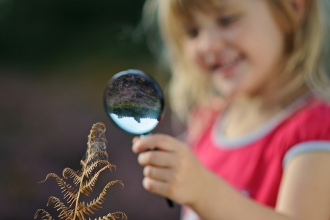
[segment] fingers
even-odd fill
[[[148,166],[146,168],[145,166],[143,173],[144,173],[143,186],[147,191],[166,197],[170,197],[173,190],[173,188],[170,183],[171,175],[172,174],[170,169],[160,168]]]
[[[133,146],[132,148],[133,152],[138,153],[138,163],[144,167],[143,173],[144,177],[143,182],[143,187],[148,191],[168,198],[178,202],[186,201],[183,196],[188,196],[186,192],[190,190],[186,189],[195,179],[195,171],[199,169],[194,166],[198,166],[197,160],[187,145],[182,142],[177,140],[174,138],[167,135],[159,134],[154,134],[152,135],[148,135],[142,138],[138,137],[133,139]],[[153,148],[157,150],[149,150]]]
[[[145,177],[143,180],[143,186],[147,191],[163,196],[167,197],[168,184],[165,182],[156,180],[151,178]]]
[[[145,151],[147,152],[140,153],[138,157],[138,162],[141,166],[145,166],[149,165],[158,167],[162,167],[166,168],[171,167],[173,162],[172,162],[174,158],[173,159],[172,153],[168,152],[156,151]]]
[[[170,168],[162,168],[164,167],[149,166],[149,165],[144,167],[143,171],[144,179],[143,177],[143,182],[142,184],[145,189],[150,192],[166,197],[171,196],[168,192],[172,189],[170,184],[173,180],[173,170]]]
[[[132,149],[134,153],[139,153],[147,150],[154,149],[165,151],[173,151],[174,149],[174,145],[178,142],[173,138],[167,135],[159,134],[152,134],[154,135],[148,135],[143,137],[145,138],[141,138],[135,137],[133,140],[133,145]]]
[[[146,166],[143,171],[143,176],[144,174],[145,178],[148,178],[163,182],[167,182],[170,178],[171,174],[171,171],[169,169],[163,168],[154,167],[150,166]]]

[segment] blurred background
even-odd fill
[[[103,91],[108,80],[117,72],[132,68],[140,69],[152,75],[165,91],[169,75],[157,64],[155,57],[149,52],[140,24],[143,0],[73,0],[69,1],[59,0],[0,0],[0,175],[0,219],[5,220],[33,219],[34,214],[38,208],[46,209],[57,219],[58,213],[51,207],[45,207],[50,196],[62,197],[61,191],[53,178],[43,183],[37,183],[45,178],[47,174],[52,172],[60,175],[65,167],[80,169],[79,163],[87,148],[87,137],[93,124],[102,121],[107,127],[107,132],[109,161],[118,167],[113,172],[104,171],[98,181],[91,196],[81,198],[87,202],[97,197],[108,181],[120,179],[126,186],[115,185],[108,190],[103,207],[92,219],[117,211],[125,212],[129,219],[138,220],[161,219],[179,219],[180,207],[169,208],[164,198],[146,192],[142,186],[142,169],[137,162],[137,156],[131,152],[131,141],[133,136],[125,133],[114,126],[105,113],[103,106]],[[167,109],[165,118],[154,132],[159,132],[176,135],[183,130],[177,124],[173,130],[171,112]]]

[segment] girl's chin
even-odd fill
[[[245,79],[239,78],[241,79],[231,80],[223,80],[223,79],[216,76],[212,77],[212,82],[215,89],[226,99],[232,99],[238,97],[249,95],[253,89],[251,86],[252,84]]]
[[[222,94],[222,97],[227,100],[233,100],[237,98],[249,95],[249,92],[241,88],[235,88],[237,89],[224,90],[219,93]]]

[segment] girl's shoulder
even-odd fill
[[[282,140],[285,140],[283,146],[288,146],[289,149],[298,145],[312,143],[315,145],[315,142],[326,142],[330,144],[330,104],[327,102],[318,99],[314,99],[290,117],[283,123],[278,127],[278,132]]]
[[[319,136],[324,133],[330,136],[330,103],[322,100],[317,99],[313,99],[304,107],[291,117],[290,117],[288,121],[291,126],[297,131],[309,133],[309,136],[316,134]]]
[[[330,103],[316,99],[295,114],[284,123],[280,132],[284,138],[281,138],[281,147],[285,153],[283,161],[284,168],[294,156],[303,153],[308,152],[319,151],[321,150],[330,152]]]

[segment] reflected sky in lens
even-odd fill
[[[118,115],[111,113],[110,116],[115,123],[120,127],[128,132],[139,135],[148,133],[156,127],[159,122],[157,119],[146,118],[142,118],[140,119],[140,123],[136,121],[133,117],[125,117],[119,118]]]

